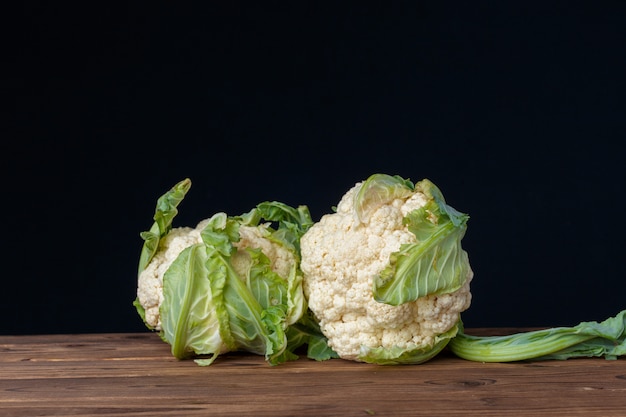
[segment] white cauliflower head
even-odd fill
[[[378,201],[368,207],[367,217],[358,211],[356,202],[364,182],[359,182],[344,195],[338,205],[335,213],[325,215],[305,233],[301,240],[301,268],[304,274],[304,290],[310,309],[318,320],[322,333],[327,337],[329,346],[342,358],[359,361],[364,348],[409,349],[435,343],[436,337],[454,327],[459,320],[459,314],[470,306],[471,296],[469,285],[473,274],[468,266],[464,284],[455,291],[438,295],[427,295],[399,305],[391,305],[376,301],[373,295],[373,281],[389,263],[391,254],[400,250],[401,245],[415,243],[417,238],[402,221],[407,214],[424,206],[430,197],[418,190],[387,195],[387,201]]]

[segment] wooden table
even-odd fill
[[[7,416],[202,416],[415,416],[626,416],[626,358],[610,361],[600,358],[542,362],[487,364],[461,360],[445,351],[426,364],[407,366],[381,366],[338,360],[316,362],[305,358],[273,367],[265,363],[262,357],[240,353],[224,355],[208,367],[200,367],[192,361],[178,361],[171,356],[169,348],[155,333],[112,334],[0,336],[0,416]],[[513,329],[467,329],[472,334],[505,333]]]

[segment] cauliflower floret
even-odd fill
[[[238,252],[231,258],[231,263],[237,272],[241,275],[245,273],[245,269],[248,264],[247,260],[249,256],[244,249],[249,248],[260,249],[270,259],[272,271],[276,273],[281,277],[286,279],[289,275],[292,267],[297,261],[294,254],[285,247],[274,242],[267,238],[269,224],[263,224],[256,227],[246,226],[239,227],[240,240],[232,244],[238,248]]]
[[[372,294],[373,279],[388,265],[390,255],[399,250],[402,244],[416,242],[416,237],[402,223],[406,214],[425,205],[428,199],[423,193],[417,192],[404,198],[397,198],[377,208],[366,223],[360,222],[354,212],[354,198],[363,183],[358,183],[342,197],[335,213],[325,215],[301,237],[301,268],[304,274],[304,291],[311,310],[317,318],[330,347],[343,359],[358,360],[362,347],[406,348],[432,342],[436,336],[452,328],[458,321],[459,313],[467,309],[471,301],[469,284],[473,275],[470,268],[465,284],[458,290],[449,294],[424,296],[415,301],[396,306],[377,302]]]
[[[195,244],[202,242],[200,232],[203,227],[192,228],[188,227],[172,228],[169,233],[159,242],[159,248],[150,262],[143,271],[139,274],[137,294],[139,301],[145,312],[145,322],[157,330],[161,330],[161,324],[159,312],[159,308],[163,301],[163,276],[169,267],[184,249]]]

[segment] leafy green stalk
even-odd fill
[[[610,360],[626,354],[626,309],[614,316],[600,322],[582,322],[572,327],[558,327],[525,332],[502,336],[479,336],[467,335],[461,330],[457,336],[448,343],[449,349],[456,355],[466,360],[485,362],[507,362],[527,360],[547,360],[554,359],[561,360],[579,357],[603,357]]]

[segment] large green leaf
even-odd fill
[[[208,261],[209,257],[206,246],[202,244],[196,244],[183,250],[165,273],[163,279],[163,292],[164,300],[160,308],[162,327],[161,337],[171,345],[172,353],[175,357],[181,359],[196,355],[210,355],[214,360],[222,350],[234,350],[235,344],[224,325],[227,323],[227,310],[224,299],[223,290],[226,283],[224,277],[213,273],[209,276]]]
[[[427,295],[449,293],[458,290],[466,281],[470,268],[467,253],[462,249],[461,242],[466,230],[467,215],[460,213],[446,205],[438,189],[427,179],[415,186],[425,192],[429,199],[425,205],[409,213],[404,220],[407,227],[416,237],[416,243],[402,245],[399,251],[392,253],[388,264],[374,280],[373,291],[374,297],[377,301],[392,305],[398,305],[416,300]]]
[[[149,231],[142,232],[140,235],[144,241],[139,261],[138,269],[138,273],[142,272],[150,261],[158,249],[159,240],[170,231],[172,226],[172,222],[178,211],[177,207],[184,198],[191,186],[191,181],[187,178],[178,183],[158,199],[154,216],[153,215],[154,222]]]

